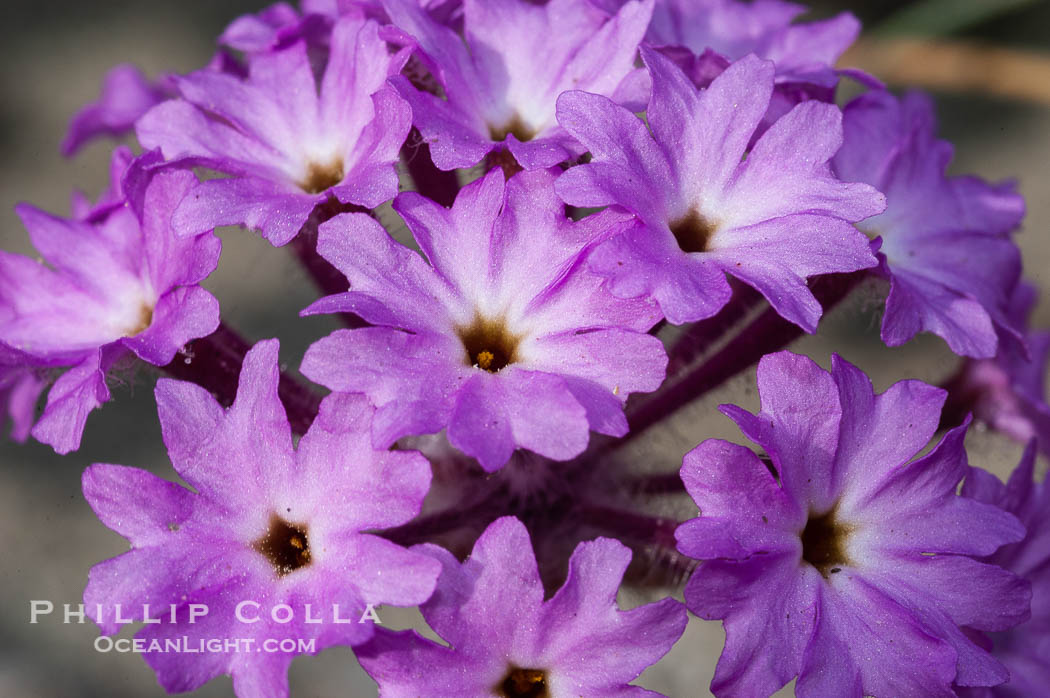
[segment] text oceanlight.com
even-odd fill
[[[315,639],[290,638],[277,639],[273,638],[260,639],[254,638],[191,638],[187,637],[159,639],[133,638],[114,638],[106,636],[99,636],[94,643],[95,650],[101,652],[140,653],[184,653],[188,654],[201,653],[316,653]]]

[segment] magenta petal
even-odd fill
[[[867,239],[848,222],[826,215],[795,214],[772,219],[746,227],[717,232],[713,243],[716,247],[705,255],[724,270],[762,292],[779,314],[812,334],[824,310],[806,286],[807,278],[822,273],[855,271],[875,266],[877,262],[871,252]]]
[[[626,684],[666,653],[682,633],[687,618],[681,605],[671,598],[628,611],[619,611],[615,598],[631,553],[621,544],[608,538],[580,544],[571,557],[566,583],[547,603],[526,526],[511,516],[493,521],[478,539],[468,559],[461,563],[444,549],[428,544],[415,548],[433,555],[444,569],[434,596],[420,607],[426,620],[448,646],[438,645],[414,633],[378,631],[372,641],[357,650],[362,665],[380,685],[381,695],[406,696],[430,695],[471,696],[492,694],[514,668],[534,668],[544,672],[550,695],[619,696],[651,696],[658,695]]]
[[[955,353],[965,356],[990,357],[995,354],[998,341],[992,321],[987,311],[977,300],[905,271],[892,274],[890,293],[886,302],[886,312],[883,319],[881,337],[888,346],[900,346],[922,331],[929,331],[944,338]]]
[[[997,566],[979,562],[963,556],[951,555],[935,555],[901,559],[899,568],[893,571],[901,581],[897,588],[921,588],[944,609],[957,625],[985,631],[996,631],[1008,629],[1028,619],[1030,614],[1030,583]],[[971,590],[976,586],[991,596],[1005,603],[990,605],[974,597]]]
[[[11,439],[20,443],[26,440],[36,419],[36,405],[40,395],[46,384],[32,369],[0,367],[0,406],[6,405],[7,416],[11,421]]]
[[[858,493],[882,481],[884,475],[906,463],[928,443],[938,429],[940,411],[946,396],[943,390],[915,380],[899,381],[877,396],[870,381],[862,371],[835,354],[832,358],[832,375],[845,408],[839,431],[838,450],[835,461],[835,483],[848,483]]]
[[[302,486],[326,492],[324,506],[340,508],[339,527],[356,530],[388,528],[407,521],[419,513],[419,505],[430,487],[430,464],[421,454],[407,451],[374,452],[370,429],[375,410],[363,396],[354,394],[333,394],[323,400],[318,414],[306,435],[300,441],[298,447],[299,481]]]
[[[668,232],[638,225],[600,245],[587,260],[592,271],[609,278],[608,285],[611,293],[622,298],[635,298],[649,296],[657,303],[669,322],[679,324],[711,317],[719,311],[731,297],[731,290],[723,272],[716,264],[700,255],[682,255]]]
[[[380,685],[384,696],[405,697],[424,695],[426,691],[435,691],[442,695],[455,695],[457,691],[467,695],[482,695],[498,677],[491,677],[481,670],[475,658],[468,654],[455,651],[421,636],[415,631],[390,631],[379,627],[370,642],[355,648],[355,655],[367,673]]]
[[[298,233],[314,208],[324,198],[290,191],[264,180],[244,179],[213,179],[201,183],[189,193],[175,213],[173,224],[179,235],[192,236],[220,226],[242,223],[247,227],[258,231],[275,246],[284,245]]]
[[[431,557],[416,550],[409,550],[377,536],[359,534],[345,542],[342,551],[348,561],[339,567],[351,574],[355,586],[365,601],[377,604],[383,603],[404,606],[415,606],[431,598],[441,570],[441,565]],[[390,574],[391,570],[397,570],[398,574],[392,578]]]
[[[493,143],[468,126],[473,119],[447,102],[427,93],[420,92],[403,77],[391,78],[391,83],[411,106],[413,117],[413,122],[429,145],[433,162],[439,169],[450,170],[469,167],[477,163],[494,147]]]
[[[156,391],[158,409],[165,441],[179,474],[199,491],[227,503],[232,508],[247,507],[249,502],[259,499],[267,486],[272,486],[282,470],[289,470],[292,457],[291,433],[283,406],[277,396],[277,340],[268,340],[255,346],[245,357],[236,400],[220,421],[221,409],[205,391],[189,384],[173,381],[159,381]],[[243,483],[241,488],[231,491],[228,485],[232,477]]]
[[[171,362],[177,352],[190,340],[211,334],[219,325],[219,303],[209,292],[198,286],[183,286],[161,297],[152,313],[153,322],[145,331],[133,337],[124,339],[122,343],[145,361],[161,367]]]
[[[483,468],[491,472],[505,464],[515,450],[512,426],[509,415],[501,400],[502,396],[498,382],[489,376],[476,375],[469,378],[460,388],[449,422],[447,433],[450,444],[476,459]]]
[[[109,400],[110,393],[106,385],[103,365],[103,351],[97,350],[57,379],[50,391],[44,412],[31,431],[34,438],[53,447],[61,455],[78,449],[86,422],[90,412]]]
[[[652,140],[643,122],[626,109],[599,95],[573,91],[558,97],[558,122],[584,145],[593,156],[594,162],[570,168],[556,183],[557,192],[568,203],[579,206],[602,206],[616,203],[630,210],[652,226],[660,226],[672,212],[666,210],[664,189],[673,186],[672,163],[657,143]]]
[[[429,333],[413,335],[395,329],[378,327],[338,331],[314,343],[306,352],[300,369],[308,378],[337,392],[365,392],[377,404],[378,410],[372,426],[373,445],[384,449],[406,434],[435,433],[446,425],[452,410],[456,385],[464,379],[464,370],[456,366],[457,358],[446,338]]]
[[[231,671],[234,694],[238,696],[271,695],[277,697],[289,695],[288,671],[294,656],[284,653],[268,653],[257,660],[244,663],[248,665],[241,671],[239,665]]]
[[[552,167],[583,154],[583,150],[575,140],[561,129],[555,127],[542,138],[521,142],[511,133],[506,138],[506,146],[518,164],[527,171],[537,170]]]
[[[746,205],[736,212],[729,202],[729,219],[733,225],[741,227],[778,217],[800,212],[836,217],[848,221],[858,221],[880,213],[885,209],[884,197],[868,184],[842,182],[834,177],[828,164],[842,144],[842,114],[834,105],[811,101],[797,106],[790,112],[776,121],[755,145],[727,194],[731,199],[746,201]]]
[[[104,78],[99,100],[84,107],[72,118],[66,138],[61,145],[61,153],[68,157],[74,155],[84,144],[100,135],[120,136],[131,130],[137,119],[166,97],[165,90],[158,85],[151,83],[134,65],[122,64],[111,69]]]
[[[622,402],[629,393],[654,391],[663,383],[666,370],[666,358],[661,341],[651,335],[616,329],[597,329],[586,333],[560,333],[539,338],[529,350],[534,356],[530,362],[536,369],[552,373],[567,374],[597,383]]]
[[[806,513],[781,490],[770,471],[748,448],[711,438],[685,455],[681,472],[686,489],[701,511],[701,515],[682,524],[676,532],[679,552],[697,559],[724,558],[742,559],[752,554],[774,552],[795,555],[798,548],[795,533]],[[749,511],[745,516],[738,515],[743,511]]]
[[[515,442],[520,446],[555,460],[568,460],[582,453],[587,446],[589,435],[589,428],[585,408],[576,402],[561,376],[541,371],[510,370],[501,387],[503,394],[503,406],[509,419]]]
[[[798,501],[808,510],[824,511],[830,507],[836,494],[832,477],[839,435],[839,423],[846,408],[840,402],[835,384],[830,375],[807,357],[786,352],[764,356],[758,367],[758,381],[762,410],[759,415],[752,415],[733,405],[722,406],[722,411],[736,422],[746,436],[761,446],[769,455],[781,481],[794,492]]]
[[[932,636],[907,613],[890,599],[860,578],[848,577],[834,587],[821,589],[818,611],[818,620],[812,640],[805,652],[801,673],[796,690],[801,697],[835,695],[912,695],[952,697],[951,682],[954,676],[955,653],[947,643]],[[876,666],[869,658],[876,654],[881,658]]]
[[[377,91],[372,97],[374,117],[365,126],[346,157],[346,162],[354,164],[342,183],[332,188],[332,192],[340,202],[354,204],[374,209],[392,198],[399,188],[398,172],[390,163],[397,162],[401,148],[411,128],[410,108],[392,88],[386,87]]]
[[[627,611],[616,611],[615,604],[622,577],[632,554],[623,544],[605,537],[578,545],[569,562],[569,570],[565,583],[544,606],[541,625],[541,641],[548,643],[544,652],[554,663],[564,656],[568,669],[564,683],[579,695],[618,695],[614,687],[633,681],[644,668],[656,662],[668,652],[684,631],[687,620],[685,608],[678,602],[670,598]],[[598,632],[613,624],[617,632],[607,634]]]
[[[160,478],[144,470],[117,465],[95,464],[84,471],[82,482],[84,496],[102,523],[126,538],[136,547],[145,547],[163,540],[175,528],[190,516],[193,506],[191,492],[180,485]]]
[[[699,122],[705,157],[701,163],[691,163],[698,168],[690,172],[716,190],[728,186],[731,173],[739,167],[741,159],[765,111],[772,89],[774,65],[750,54],[729,66],[699,97],[699,112],[694,116]]]
[[[381,308],[361,315],[371,322],[396,325],[412,331],[445,330],[452,324],[444,305],[453,293],[433,275],[432,270],[417,253],[396,242],[374,218],[362,213],[340,214],[319,227],[317,246],[318,253],[345,275],[354,293],[378,301]]]
[[[406,192],[398,196],[393,207],[402,217],[427,259],[440,274],[456,286],[465,287],[492,276],[493,239],[492,222],[499,214],[504,203],[506,183],[501,173],[495,170],[478,180],[467,185],[460,190],[450,210],[414,192]],[[352,268],[347,264],[348,273]]]
[[[187,171],[177,170],[169,171],[161,170],[151,176],[142,195],[141,204],[136,203],[142,210],[142,235],[144,239],[144,252],[153,284],[158,290],[202,282],[217,267],[221,250],[221,242],[216,236],[208,234],[199,235],[191,240],[179,239],[174,221],[180,206],[198,185],[197,178]],[[196,230],[194,234],[210,232],[210,227]],[[128,174],[139,174],[135,169]]]
[[[705,563],[688,582],[685,591],[686,605],[701,618],[722,618],[727,640],[712,681],[711,690],[716,694],[730,695],[752,691],[759,695],[771,695],[800,671],[803,655],[816,622],[820,577],[814,569],[799,568],[793,559],[780,555],[769,555],[738,562],[716,560]],[[745,599],[758,603],[769,612],[759,614],[748,612],[743,603]]]

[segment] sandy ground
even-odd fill
[[[139,697],[164,695],[142,658],[128,654],[100,654],[92,648],[97,631],[92,624],[63,624],[55,617],[29,624],[30,599],[78,604],[90,565],[125,551],[127,543],[98,522],[79,493],[82,468],[93,462],[111,462],[147,468],[169,478],[175,477],[161,443],[152,396],[153,375],[144,371],[115,390],[115,401],[91,417],[82,449],[63,458],[41,445],[0,442],[0,696],[52,698],[74,696]],[[81,8],[65,19],[30,15],[28,3],[4,23],[4,61],[0,68],[4,100],[0,107],[0,235],[5,250],[31,252],[12,206],[23,199],[60,214],[67,211],[70,188],[79,188],[94,196],[104,185],[110,144],[96,143],[70,163],[57,154],[67,120],[79,105],[93,98],[105,69],[120,61],[134,61],[152,75],[163,69],[189,70],[207,61],[211,38],[240,4],[216,3],[193,14],[176,12],[177,3],[122,4],[121,10],[96,14]],[[1050,111],[1043,108],[963,96],[938,96],[945,136],[957,142],[956,172],[977,172],[991,179],[1018,177],[1029,202],[1029,216],[1018,239],[1024,251],[1028,278],[1045,285],[1050,275],[1050,247],[1045,240],[1050,220]],[[316,297],[310,283],[289,256],[243,231],[223,231],[224,250],[220,269],[206,284],[221,300],[224,318],[254,340],[276,335],[282,339],[282,360],[296,367],[307,345],[335,327],[328,318],[297,319],[297,311]],[[805,338],[794,346],[827,366],[832,349],[867,369],[880,390],[902,378],[940,379],[949,373],[956,360],[938,339],[926,337],[893,351],[880,346],[872,294],[863,294],[827,318],[818,336]],[[696,404],[635,446],[639,462],[673,463],[704,437],[740,438],[730,423],[712,409],[722,401],[756,406],[752,371]],[[684,638],[664,661],[643,676],[643,685],[673,696],[704,696],[722,642],[720,626],[693,619]],[[293,662],[290,681],[296,696],[375,696],[375,688],[347,649],[339,648]],[[1017,461],[1017,446],[975,429],[968,441],[972,461],[1005,473]],[[229,680],[223,677],[191,695],[231,696]],[[411,623],[412,613],[383,614],[389,624]],[[1050,325],[1050,304],[1040,303],[1036,324]],[[625,594],[624,604],[640,600]]]

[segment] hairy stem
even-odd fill
[[[710,358],[695,368],[685,372],[676,379],[669,380],[655,393],[627,408],[627,415],[630,431],[625,437],[613,445],[623,444],[753,365],[764,355],[780,350],[802,335],[803,330],[793,323],[782,318],[772,307],[768,307]],[[831,274],[818,277],[811,282],[811,289],[826,312],[849,294],[867,275],[864,271],[848,274]]]
[[[464,504],[448,509],[420,516],[402,525],[380,531],[378,534],[387,539],[400,545],[405,546],[426,542],[433,542],[434,536],[469,527],[478,527],[483,528],[485,524],[506,513],[495,508],[488,497],[472,504]]]
[[[668,351],[669,360],[667,374],[670,381],[698,359],[724,336],[731,329],[745,318],[749,312],[763,300],[761,294],[745,284],[731,280],[731,284],[734,290],[730,301],[715,316],[688,325],[671,345]]]
[[[333,198],[329,198],[326,202],[316,207],[307,222],[290,243],[289,247],[314,282],[319,291],[326,296],[345,292],[350,288],[345,276],[317,252],[318,229],[321,224],[341,213],[350,212],[363,212],[371,215],[370,210],[351,204],[343,204]],[[354,313],[343,312],[337,314],[346,326],[353,328],[368,325]]]
[[[625,487],[629,492],[641,495],[666,495],[681,494],[685,492],[685,486],[678,472],[667,472],[651,473],[633,476],[625,482]]]
[[[672,518],[653,516],[644,513],[597,505],[584,505],[582,511],[582,521],[616,538],[658,545],[674,550],[676,545],[674,533],[680,522]]]
[[[192,382],[210,391],[222,406],[229,407],[236,396],[243,359],[251,345],[227,326],[220,324],[219,328],[209,336],[193,340],[177,355],[173,361],[162,368],[171,377]],[[309,427],[318,411],[321,396],[292,377],[281,373],[278,394],[286,410],[292,431],[297,434],[304,434]]]
[[[964,359],[957,371],[939,385],[949,393],[942,409],[938,431],[945,431],[963,423],[968,415],[973,412],[977,403],[982,396],[980,391],[969,380],[968,371],[971,365],[972,359]]]

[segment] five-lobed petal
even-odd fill
[[[410,109],[385,82],[388,75],[400,69],[404,54],[389,55],[376,22],[348,14],[334,23],[326,65],[318,84],[312,69],[306,40],[298,40],[289,46],[249,57],[247,77],[211,70],[198,71],[175,81],[181,98],[157,105],[135,124],[139,140],[146,148],[160,148],[168,160],[183,160],[231,175],[200,183],[175,214],[174,224],[181,234],[192,235],[219,225],[242,224],[257,230],[274,245],[284,245],[297,234],[316,205],[334,197],[343,203],[374,208],[397,193],[396,164],[410,125]]]
[[[151,620],[138,635],[146,641],[253,640],[260,649],[268,638],[314,640],[312,653],[333,645],[358,644],[370,639],[374,624],[358,622],[370,604],[416,605],[430,597],[442,566],[436,560],[366,532],[402,524],[417,514],[430,483],[430,465],[420,453],[379,451],[372,448],[368,430],[374,409],[361,395],[327,396],[309,430],[294,449],[289,425],[278,395],[278,342],[270,340],[258,343],[245,357],[236,399],[226,411],[200,386],[166,379],[158,382],[156,394],[164,439],[175,469],[195,492],[136,468],[96,463],[83,474],[84,495],[103,522],[131,541],[131,551],[93,567],[84,596],[90,615],[108,635],[129,620]],[[232,674],[237,695],[288,695],[287,669],[295,651],[270,652],[226,646],[222,650],[199,653],[156,652],[145,657],[168,691],[193,690],[218,674]],[[194,603],[207,608],[203,616],[192,617]]]
[[[890,346],[901,345],[922,330],[942,337],[956,354],[980,358],[994,357],[998,344],[997,331],[1019,332],[1007,316],[1011,294],[1020,277],[1020,252],[1009,236],[1024,216],[1024,202],[1011,181],[993,186],[973,176],[948,177],[944,174],[952,155],[951,145],[936,138],[936,124],[931,101],[921,94],[911,93],[900,99],[880,90],[859,96],[844,108],[845,142],[833,161],[835,171],[843,177],[873,184],[887,195],[886,212],[857,223],[860,229],[881,240],[878,272],[891,283],[881,330],[882,339]]]
[[[126,148],[114,152],[111,187],[98,204],[77,203],[78,217],[66,220],[22,203],[16,209],[29,233],[32,242],[46,264],[14,253],[0,252],[0,342],[11,365],[32,371],[50,367],[71,367],[52,387],[44,411],[31,433],[63,454],[78,448],[88,413],[110,398],[104,375],[129,350],[146,362],[160,366],[168,364],[187,341],[213,333],[219,322],[218,301],[198,284],[216,268],[221,244],[211,233],[187,240],[177,238],[170,224],[171,214],[198,180],[189,171],[151,170],[156,156],[147,153],[134,161]]]
[[[476,542],[468,560],[462,564],[444,549],[430,544],[418,547],[442,562],[443,571],[435,595],[420,608],[429,625],[449,646],[437,644],[413,631],[378,631],[370,642],[354,649],[363,667],[377,681],[383,698],[397,698],[420,695],[567,698],[578,696],[654,697],[660,695],[628,684],[672,647],[684,630],[687,618],[681,603],[669,598],[624,612],[617,607],[616,594],[631,556],[627,546],[605,537],[579,544],[571,556],[566,583],[546,602],[528,531],[518,519],[505,517],[492,522]]]
[[[629,393],[655,389],[662,381],[666,360],[660,341],[645,332],[659,319],[654,306],[645,300],[621,301],[606,292],[600,278],[588,272],[583,261],[594,245],[630,222],[627,216],[609,211],[572,223],[553,190],[554,174],[543,170],[519,174],[507,181],[498,168],[462,190],[450,210],[412,192],[399,196],[394,206],[409,225],[424,256],[396,243],[373,219],[363,214],[345,214],[321,225],[317,251],[347,276],[352,290],[314,303],[304,314],[352,311],[375,326],[336,332],[312,345],[302,363],[303,374],[337,392],[365,392],[379,408],[373,430],[376,446],[388,446],[402,436],[447,430],[449,441],[491,471],[502,467],[518,447],[558,460],[573,458],[585,449],[590,429],[619,436],[627,431],[621,406]]]
[[[384,6],[391,19],[418,42],[422,59],[443,88],[445,99],[416,87],[404,75],[391,81],[412,106],[414,123],[428,142],[435,165],[441,169],[470,168],[495,149],[507,149],[521,166],[529,170],[554,166],[583,152],[573,138],[557,125],[554,108],[559,94],[568,89],[583,89],[638,106],[644,102],[645,85],[633,62],[652,11],[653,0],[630,0],[610,18],[588,0],[554,0],[541,6],[522,0],[465,0],[464,5],[464,38],[429,15],[416,0],[384,0]]]
[[[647,116],[651,132],[639,118],[601,96],[571,91],[559,97],[559,122],[593,154],[591,163],[569,169],[557,182],[557,190],[566,202],[579,206],[616,205],[636,214],[641,224],[603,245],[591,258],[591,267],[609,279],[612,292],[624,297],[652,296],[671,323],[684,323],[710,317],[723,307],[730,296],[727,273],[758,289],[781,315],[812,333],[823,310],[805,284],[808,276],[865,269],[876,264],[865,238],[850,224],[883,210],[884,197],[868,185],[840,181],[831,173],[829,161],[841,144],[841,113],[833,104],[803,102],[774,123],[749,150],[749,144],[769,102],[773,84],[773,64],[750,55],[736,62],[699,93],[677,67],[661,54],[643,47],[642,55],[652,75],[653,88]]]
[[[711,687],[717,695],[772,694],[796,675],[799,696],[953,695],[951,685],[992,686],[1007,680],[1007,670],[971,637],[973,630],[1004,630],[1028,618],[1029,584],[1005,569],[976,560],[1024,537],[1024,526],[1009,512],[955,493],[968,468],[962,442],[966,426],[950,430],[935,448],[913,461],[936,431],[944,392],[917,381],[902,381],[878,396],[862,371],[835,356],[830,374],[805,357],[783,352],[764,357],[757,372],[762,409],[757,416],[729,404],[722,408],[769,457],[768,465],[746,447],[708,439],[685,457],[681,475],[701,514],[677,529],[680,552],[705,561],[686,584],[686,604],[702,618],[723,620],[728,638]]]

